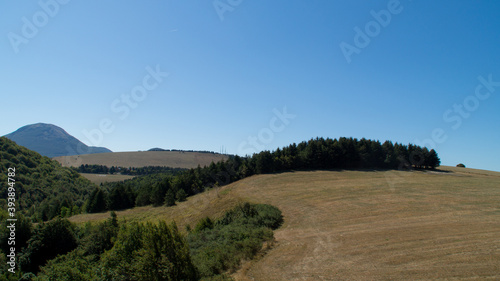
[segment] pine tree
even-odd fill
[[[438,156],[437,152],[433,149],[431,149],[429,153],[428,160],[428,166],[429,166],[433,169],[437,167],[439,167],[441,162],[439,157]]]
[[[166,194],[165,197],[165,205],[168,206],[174,206],[175,204],[175,196],[173,191],[171,190],[173,189],[169,189]]]
[[[106,198],[105,194],[100,188],[96,188],[92,193],[88,199],[86,204],[86,208],[85,209],[87,213],[92,213],[101,212],[106,210]]]
[[[186,201],[187,194],[186,193],[183,189],[179,189],[176,194],[176,198],[178,202],[181,202]]]

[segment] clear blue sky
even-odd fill
[[[114,151],[146,150],[154,147],[219,151],[223,145],[228,153],[242,154],[263,149],[269,150],[315,137],[354,137],[422,144],[436,149],[444,165],[465,164],[469,167],[500,171],[500,77],[500,2],[496,1],[262,1],[235,0],[173,1],[0,1],[0,92],[2,98],[0,136],[9,133],[24,125],[41,122],[55,124],[89,145],[105,146]],[[85,131],[93,133],[89,139]]]

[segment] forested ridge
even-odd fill
[[[0,137],[0,204],[1,210],[6,210],[6,202],[8,190],[8,182],[7,177],[9,168],[15,169],[15,185],[17,212],[29,217],[34,221],[45,221],[61,215],[68,216],[80,213],[83,205],[86,199],[90,193],[96,186],[86,179],[82,177],[75,171],[71,169],[62,167],[59,163],[26,148],[18,145],[14,142],[4,137]]]
[[[410,144],[405,145],[388,141],[383,143],[373,140],[349,138],[330,139],[318,138],[270,151],[264,151],[247,157],[231,156],[228,160],[213,163],[208,166],[183,171],[178,169],[153,167],[146,167],[136,172],[149,174],[119,183],[106,183],[98,187],[83,178],[73,169],[61,167],[58,163],[20,146],[5,138],[0,138],[0,157],[2,173],[0,175],[0,204],[4,206],[7,192],[6,177],[8,167],[16,167],[17,171],[16,178],[21,212],[35,221],[44,221],[57,216],[65,217],[84,212],[89,213],[123,209],[152,204],[156,206],[165,205],[170,206],[206,189],[225,185],[243,178],[257,174],[281,172],[293,170],[316,169],[432,169],[439,166],[440,160],[435,150]],[[103,172],[110,172],[106,166],[82,166],[80,169],[96,169]]]
[[[329,139],[318,138],[296,144],[272,151],[264,151],[249,157],[231,156],[228,160],[210,164],[208,167],[191,169],[173,175],[157,174],[140,177],[120,183],[107,183],[93,191],[83,210],[90,213],[108,210],[116,210],[152,204],[156,206],[163,205],[174,205],[176,201],[184,201],[186,197],[202,192],[206,189],[225,185],[255,174],[260,174],[282,172],[294,170],[327,169],[432,169],[439,166],[440,160],[435,150],[413,145],[394,144],[390,141],[382,142],[364,139],[359,140],[352,138]]]

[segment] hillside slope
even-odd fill
[[[283,211],[285,224],[275,232],[277,243],[264,257],[243,267],[235,276],[238,280],[380,280],[493,279],[499,279],[500,243],[500,173],[444,167],[451,172],[347,171],[325,171],[297,172],[254,176],[215,190],[196,195],[174,207],[144,207],[118,212],[118,217],[133,221],[156,220],[160,219],[175,220],[181,229],[205,216],[217,216],[241,201],[272,204]],[[76,222],[106,219],[110,214],[78,215],[70,219]]]
[[[4,136],[20,145],[37,152],[44,156],[52,157],[71,155],[99,153],[112,152],[108,149],[103,147],[89,147],[59,127],[51,124],[38,123],[36,124],[28,125],[20,128],[14,132]]]
[[[92,164],[102,165],[110,167],[114,166],[127,167],[163,166],[177,168],[196,168],[199,164],[201,167],[208,165],[212,162],[216,163],[222,160],[226,160],[229,156],[218,154],[193,152],[173,151],[143,151],[139,152],[122,152],[106,153],[59,157],[53,158],[66,167],[76,167],[87,164],[91,165]]]
[[[61,167],[59,163],[26,148],[18,145],[12,141],[4,137],[0,137],[0,206],[2,210],[6,210],[8,190],[8,178],[9,172],[12,172],[15,190],[17,210],[22,214],[30,216],[35,221],[47,220],[62,214],[61,211],[64,210],[65,215],[69,215],[78,213],[89,192],[96,187],[96,186],[73,170],[68,168]]]

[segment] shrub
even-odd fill
[[[271,229],[275,229],[281,225],[283,220],[280,210],[270,205],[244,203],[228,211],[219,219],[214,222],[208,217],[200,220],[193,231],[188,234],[188,241],[191,251],[192,258],[201,276],[210,280],[224,280],[225,273],[233,271],[237,269],[242,259],[250,259],[254,257],[262,247],[262,242],[273,240],[273,233]]]
[[[464,164],[460,163],[461,164],[457,164],[456,167],[458,167],[465,168],[466,166]]]

